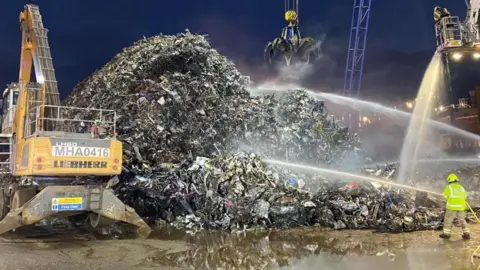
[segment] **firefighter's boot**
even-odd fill
[[[445,239],[450,239],[451,236],[452,235],[443,233],[439,235],[440,238]]]

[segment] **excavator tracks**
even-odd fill
[[[29,243],[44,242],[87,241],[94,240],[98,239],[93,233],[86,228],[82,228],[69,226],[28,226],[17,229],[15,232],[9,232],[0,236],[0,243]]]

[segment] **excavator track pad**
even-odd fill
[[[33,226],[31,227],[27,226],[24,230],[20,229],[14,232],[7,232],[0,236],[0,243],[24,243],[47,242],[61,242],[84,241],[97,240],[97,238],[88,231],[75,228],[54,228],[39,226]]]
[[[53,217],[72,217],[87,212],[91,212],[88,216],[91,227],[100,227],[103,225],[118,221],[136,226],[136,236],[140,238],[146,238],[151,233],[151,229],[135,211],[134,209],[126,205],[115,196],[112,190],[101,186],[47,186],[35,195],[31,188],[17,189],[12,195],[10,211],[0,222],[0,235],[5,233],[25,226],[32,225],[42,220]]]

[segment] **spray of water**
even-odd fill
[[[275,165],[294,168],[309,171],[313,171],[335,175],[354,178],[381,184],[385,185],[394,186],[403,189],[418,191],[436,195],[443,196],[442,194],[433,191],[420,188],[414,187],[410,185],[405,185],[376,178],[351,173],[343,172],[335,170],[316,167],[291,163],[272,159],[263,160],[268,164]]]
[[[420,163],[462,163],[473,163],[478,164],[480,161],[480,159],[478,158],[448,158],[444,159],[421,159],[417,161]]]
[[[399,118],[408,119],[412,117],[412,114],[407,112],[398,110],[394,108],[388,107],[378,103],[348,97],[329,93],[315,92],[307,90],[308,94],[314,97],[322,99],[338,105],[348,105],[356,108],[362,110],[362,109],[377,112],[391,118]],[[441,131],[444,131],[457,136],[473,140],[480,140],[480,136],[470,132],[451,126],[447,124],[430,119],[426,119],[426,123],[436,128]],[[302,88],[294,85],[281,85],[281,86],[270,84],[268,85],[262,85],[250,89],[251,95],[258,95],[272,93],[281,93],[291,89],[300,89]]]
[[[429,131],[427,127],[426,122],[433,112],[433,110],[439,91],[443,90],[442,87],[444,82],[443,77],[444,72],[442,60],[440,54],[434,54],[433,58],[428,66],[421,83],[417,97],[415,107],[407,131],[403,144],[400,156],[400,166],[398,178],[401,179],[411,178],[416,170],[416,168],[421,151],[422,145],[428,136]]]
[[[443,158],[441,159],[420,159],[416,162],[419,163],[427,163],[425,164],[433,163],[437,164],[446,163],[460,164],[464,165],[465,163],[467,164],[471,164],[478,165],[479,162],[480,164],[480,159],[478,158]],[[386,164],[391,164],[399,162],[399,160],[389,160],[391,161],[374,162],[367,164],[366,167],[370,168],[379,166],[383,166]]]
[[[282,81],[289,82],[297,82],[313,74],[314,72],[314,68],[312,64],[300,62],[299,62],[286,66],[288,65],[281,65],[277,66],[278,72],[278,76]]]

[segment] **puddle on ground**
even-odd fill
[[[432,231],[397,234],[382,234],[369,231],[336,231],[314,228],[275,231],[255,231],[229,234],[220,232],[205,231],[194,234],[188,234],[170,229],[154,232],[149,240],[139,239],[47,242],[29,243],[1,243],[3,257],[0,259],[6,260],[11,258],[10,265],[16,269],[32,269],[21,259],[27,251],[32,261],[49,269],[51,263],[62,265],[62,259],[72,264],[79,265],[84,269],[99,269],[100,264],[105,269],[232,269],[309,269],[360,270],[367,269],[410,270],[477,269],[480,259],[474,259],[475,265],[470,262],[472,253],[480,244],[480,225],[470,225],[473,239],[469,241],[461,241],[461,228],[455,228],[453,238],[447,241],[439,239],[439,231]]]
[[[193,235],[184,234],[173,230],[167,230],[154,233],[152,238],[166,240],[184,240],[192,247],[187,251],[171,253],[167,250],[160,250],[150,254],[140,267],[153,267],[157,265],[182,268],[197,269],[351,269],[370,269],[374,267],[379,269],[400,270],[410,269],[414,270],[431,269],[477,269],[470,261],[470,256],[480,242],[474,239],[466,242],[460,239],[460,228],[451,240],[447,241],[438,238],[439,231],[420,232],[400,234],[382,234],[365,231],[333,231],[316,228],[278,231],[263,231],[229,234],[218,232],[200,232]],[[477,225],[472,232],[480,231]],[[475,263],[480,262],[477,258]]]

